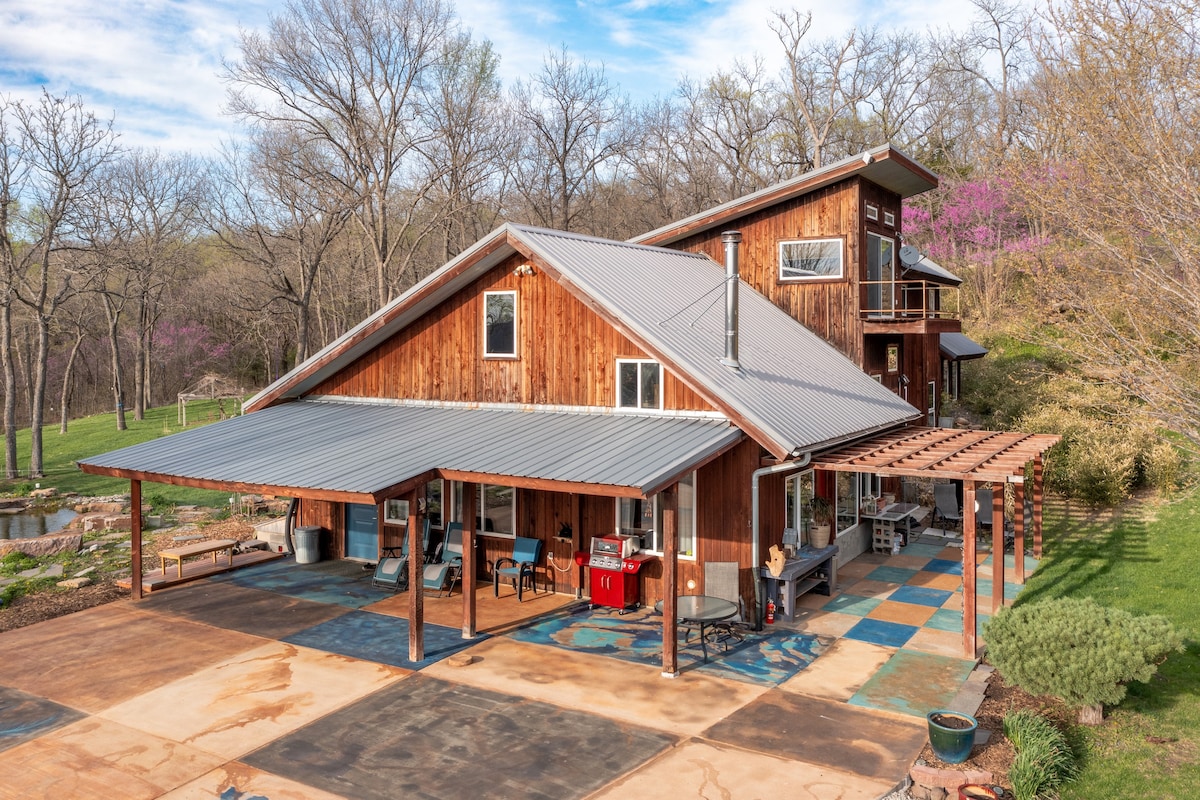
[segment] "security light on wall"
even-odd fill
[[[513,271],[513,275],[520,277],[534,274],[534,270],[531,264],[520,264]]]

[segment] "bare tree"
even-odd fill
[[[522,149],[513,166],[516,187],[527,203],[530,213],[539,223],[562,230],[577,230],[590,211],[603,173],[615,169],[631,143],[628,101],[607,78],[603,68],[574,60],[565,48],[547,55],[541,71],[528,81],[518,82],[512,93],[513,110],[522,134]]]
[[[422,206],[438,177],[418,164],[418,149],[434,137],[428,116],[430,84],[449,39],[456,34],[450,6],[440,0],[288,0],[281,15],[273,16],[265,34],[245,30],[241,35],[241,61],[225,65],[230,111],[253,125],[290,128],[305,146],[326,150],[328,172],[309,176],[313,187],[337,197],[354,196],[357,202],[355,219],[363,235],[374,276],[376,305],[385,305],[406,280],[397,267],[398,253],[412,255],[438,225],[422,215]]]

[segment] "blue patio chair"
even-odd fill
[[[542,543],[540,539],[525,537],[515,537],[512,556],[498,558],[493,568],[494,595],[498,597],[498,587],[501,579],[512,580],[519,602],[523,600],[523,589],[527,578],[532,591],[536,594],[536,566],[541,553]]]
[[[371,585],[380,588],[389,589],[394,592],[406,590],[408,582],[408,556],[406,547],[404,553],[399,556],[381,558],[377,564],[371,579]]]
[[[437,562],[425,565],[423,572],[423,589],[440,593],[445,590],[448,597],[452,593],[454,586],[461,579],[463,546],[462,541],[462,523],[450,523],[446,530],[445,537],[439,550]]]

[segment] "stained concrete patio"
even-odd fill
[[[509,594],[494,600],[489,586],[478,589],[480,638],[461,639],[462,598],[425,598],[427,658],[416,665],[407,661],[406,597],[370,589],[366,577],[343,564],[306,567],[277,562],[0,634],[5,660],[0,689],[0,797],[262,798],[497,798],[756,797],[784,793],[796,798],[878,798],[897,785],[926,740],[923,710],[954,695],[973,664],[945,654],[920,624],[900,645],[844,637],[860,620],[861,598],[916,607],[935,598],[898,592],[909,583],[880,580],[879,566],[911,570],[915,581],[928,570],[890,563],[865,563],[844,572],[840,592],[817,601],[788,629],[821,640],[818,658],[779,684],[756,684],[697,667],[665,680],[656,666],[559,646],[531,643],[513,635],[533,614],[563,614],[574,598],[546,594],[520,604]],[[458,667],[451,652],[471,657]]]

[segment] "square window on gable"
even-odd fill
[[[877,206],[870,204],[866,204],[866,219],[873,221],[877,221],[879,218],[879,210]]]
[[[516,357],[517,328],[516,307],[517,293],[513,291],[484,292],[484,357]]]
[[[843,240],[839,238],[799,240],[780,242],[779,261],[780,267],[779,280],[824,279],[835,279],[843,277]]]
[[[661,383],[662,370],[659,363],[647,360],[631,360],[617,359],[617,409],[661,410],[663,406]]]
[[[883,222],[885,226],[890,227],[895,227],[895,216],[893,212],[889,211],[884,211],[884,218]]]

